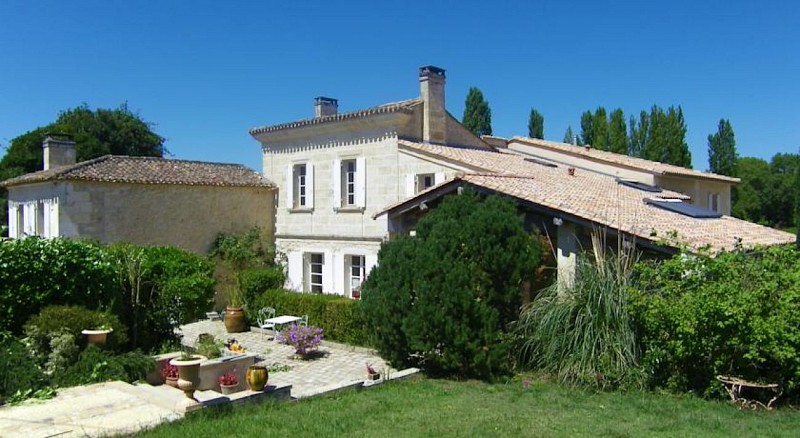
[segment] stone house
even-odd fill
[[[539,213],[537,227],[555,239],[561,275],[571,275],[582,234],[598,225],[627,236],[640,238],[636,244],[662,248],[660,241],[676,233],[672,243],[709,244],[714,250],[734,246],[790,242],[792,235],[725,216],[730,210],[730,188],[737,179],[575,146],[525,138],[476,137],[447,112],[445,105],[445,70],[431,66],[419,68],[420,97],[347,113],[338,113],[338,99],[316,97],[314,118],[250,129],[250,134],[262,145],[264,174],[278,184],[275,239],[277,250],[285,254],[288,261],[287,287],[300,291],[331,293],[352,296],[376,262],[379,245],[392,234],[412,231],[416,218],[442,195],[466,185],[515,197]],[[686,210],[694,208],[715,220],[684,220]]]
[[[115,156],[109,155],[75,164],[75,146],[73,142],[48,137],[44,142],[44,170],[4,181],[0,185],[8,189],[9,238],[28,236],[90,238],[105,242],[125,241],[142,245],[173,245],[198,253],[207,253],[219,232],[238,233],[259,226],[271,237],[274,225],[275,186],[256,172],[239,165],[145,157]]]

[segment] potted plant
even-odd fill
[[[112,332],[113,328],[106,324],[102,324],[95,328],[82,330],[81,334],[86,335],[88,343],[98,345],[96,346],[101,346],[106,343],[108,334]]]
[[[161,373],[164,378],[167,385],[177,388],[178,386],[177,382],[178,378],[178,370],[177,366],[169,364],[169,361],[165,361],[161,370]]]
[[[192,354],[188,352],[183,352],[180,357],[170,360],[169,364],[177,367],[179,376],[178,381],[178,386],[189,399],[194,399],[193,395],[199,382],[199,370],[201,362],[207,358],[197,354]]]
[[[235,367],[234,369],[223,374],[219,377],[219,381],[220,387],[222,394],[228,395],[238,391],[239,389],[239,382]]]
[[[371,363],[367,363],[366,366],[368,374],[368,380],[379,380],[380,378],[380,373],[375,370]]]
[[[320,345],[323,338],[323,332],[322,328],[313,326],[300,326],[293,324],[289,329],[279,332],[276,337],[277,341],[285,345],[293,346],[296,354],[302,357],[306,356],[309,352],[315,349]]]
[[[244,299],[242,290],[237,281],[236,285],[229,289],[228,294],[228,305],[227,305],[224,317],[224,323],[228,333],[235,333],[247,331],[248,328],[243,306],[244,304]]]

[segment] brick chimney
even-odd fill
[[[447,115],[445,107],[445,70],[434,66],[424,66],[419,68],[420,95],[423,102],[423,127],[422,138],[424,142],[446,144],[446,123]]]
[[[46,134],[43,145],[44,170],[71,165],[76,163],[76,146],[75,142],[71,141],[68,136],[62,135],[56,135]]]
[[[334,115],[338,114],[338,100],[333,98],[319,96],[314,99],[315,118]]]

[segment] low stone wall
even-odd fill
[[[232,370],[236,372],[241,390],[247,389],[246,376],[247,368],[255,363],[256,354],[252,353],[245,353],[243,354],[232,355],[203,361],[200,366],[200,381],[197,390],[209,390],[220,391],[219,381],[219,377]],[[150,385],[159,385],[164,383],[164,379],[160,371],[168,361],[181,355],[182,354],[178,352],[153,356],[156,363],[154,369],[147,375],[146,380]]]

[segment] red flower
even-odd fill
[[[236,374],[236,369],[225,373],[219,377],[219,381],[220,385],[226,385],[224,386],[234,385],[238,385],[238,377]]]
[[[178,375],[178,370],[177,366],[169,364],[168,360],[166,363],[165,361],[161,371],[162,376],[166,379],[167,378],[177,378],[179,374]]]

